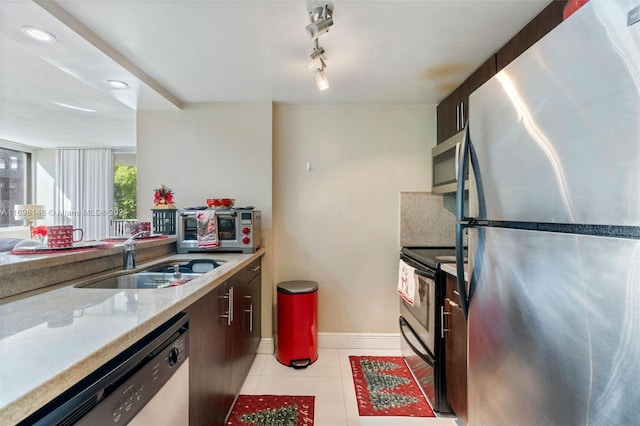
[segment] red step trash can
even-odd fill
[[[318,283],[313,281],[288,281],[277,284],[277,348],[276,359],[283,364],[298,369],[305,368],[317,360],[318,356],[318,338],[317,307]]]

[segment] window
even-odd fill
[[[19,226],[23,225],[23,221],[19,220],[15,220],[13,212],[15,204],[27,204],[29,192],[30,174],[30,165],[31,157],[29,153],[25,152],[17,151],[0,147],[0,227],[15,226]]]
[[[137,176],[136,153],[116,153],[114,157],[114,204],[113,235],[118,236],[128,234],[127,225],[136,221],[137,215]]]

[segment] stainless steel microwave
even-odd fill
[[[432,149],[432,194],[440,194],[456,192],[457,188],[458,164],[460,151],[464,136],[463,130]]]
[[[253,209],[240,209],[216,210],[216,216],[219,246],[213,247],[200,247],[198,243],[198,224],[197,213],[203,211],[196,209],[184,209],[178,211],[177,218],[177,252],[181,254],[195,252],[212,252],[210,251],[253,253],[261,246],[261,212]]]

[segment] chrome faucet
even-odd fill
[[[173,267],[174,271],[173,276],[174,279],[180,279],[181,277],[180,265],[179,264],[175,264]]]
[[[129,239],[127,239],[123,245],[124,246],[123,255],[123,269],[127,270],[136,268],[136,255],[137,245],[135,239],[139,236],[148,232],[146,231],[142,231],[132,235]]]

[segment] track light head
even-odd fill
[[[325,64],[321,60],[322,64],[321,68],[317,68],[315,71],[315,77],[318,90],[323,91],[329,88],[330,87],[325,71]]]
[[[333,5],[326,4],[321,7],[315,7],[309,10],[310,23],[305,27],[312,40],[315,40],[322,35],[328,32],[333,23],[332,12],[333,14]]]
[[[318,46],[316,41],[316,47],[311,51],[310,51],[308,55],[309,59],[308,65],[308,69],[320,68],[322,63],[326,62],[325,52],[324,48]]]

